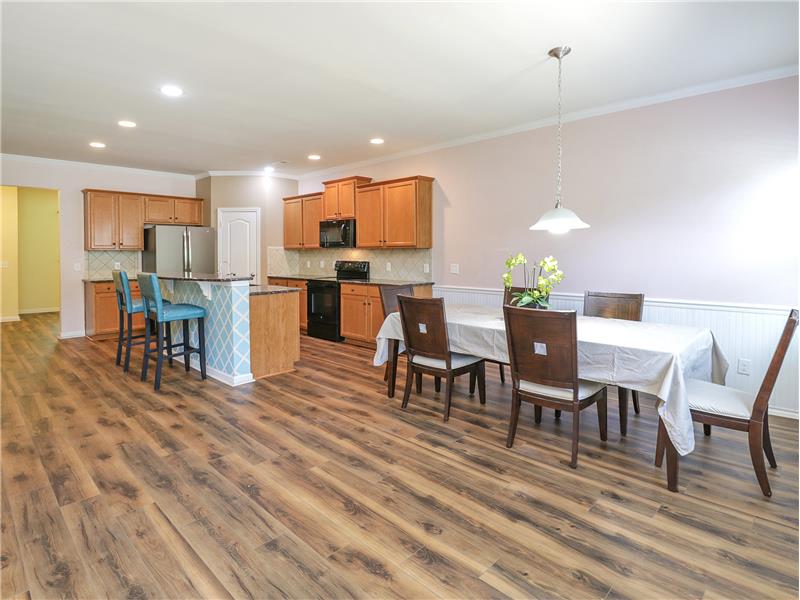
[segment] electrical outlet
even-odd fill
[[[749,359],[739,358],[738,361],[737,372],[742,375],[751,375],[751,360]]]
[[[324,268],[325,266],[325,262],[324,260],[320,260],[319,262],[319,266],[320,268]]]
[[[460,270],[460,267],[458,263],[454,263],[450,264],[450,273],[453,274],[459,274]]]
[[[116,270],[120,270],[121,268],[121,263],[119,262],[114,262],[114,269]]]
[[[82,265],[83,264],[79,262],[75,262],[73,265],[73,270],[76,272],[80,272],[83,270]]]
[[[389,272],[391,271],[391,264],[390,262],[386,262],[386,271]]]
[[[309,268],[311,267],[311,262],[312,261],[308,260],[306,262],[306,267]]]
[[[424,263],[423,267],[424,273],[428,274],[429,272],[430,274],[430,267],[429,263]]]

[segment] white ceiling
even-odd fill
[[[545,56],[548,48],[565,43],[575,48],[564,64],[565,111],[572,112],[798,64],[798,3],[624,3],[531,2],[521,3],[182,4],[178,3],[98,4],[2,4],[2,152],[191,173],[213,170],[254,170],[274,161],[289,160],[279,171],[301,174],[517,126],[550,117],[555,113],[555,62]],[[183,86],[186,95],[175,100],[160,95],[159,87],[169,81]],[[136,129],[122,129],[115,124],[122,118],[137,121]],[[106,142],[104,151],[88,148],[91,139]],[[374,135],[387,139],[379,148],[367,142]],[[312,162],[305,158],[311,152],[322,154],[322,161]]]

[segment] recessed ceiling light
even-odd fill
[[[275,168],[272,166],[266,166],[264,169],[265,172],[270,173],[275,171]]]
[[[172,97],[178,97],[183,94],[183,90],[176,85],[170,84],[166,84],[168,85],[163,85],[160,89],[161,93],[167,96]]]
[[[106,146],[106,144],[101,142],[93,141],[94,142],[90,142],[89,145],[94,148],[105,148]]]
[[[382,138],[372,138],[371,140],[370,138],[370,143],[374,145],[380,145],[384,143],[384,139]]]
[[[321,156],[317,154],[311,154],[306,157],[310,160],[314,160],[314,161],[322,159],[321,158]]]
[[[132,121],[126,120],[121,120],[117,122],[119,126],[127,128],[132,128],[136,127],[136,123]]]

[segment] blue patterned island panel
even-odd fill
[[[174,303],[183,303],[206,307],[207,313],[205,326],[207,371],[209,376],[233,386],[253,381],[250,363],[250,336],[249,281],[203,282],[177,280],[173,281],[161,280],[163,295]],[[198,347],[198,334],[196,320],[190,321],[190,345]],[[172,328],[173,343],[182,343],[182,328],[180,323],[173,323]],[[192,355],[191,367],[199,369],[198,355]]]

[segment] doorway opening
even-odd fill
[[[19,321],[21,315],[43,313],[59,313],[61,304],[60,293],[60,200],[58,190],[28,187],[2,186],[2,214],[0,225],[2,236],[2,248],[0,252],[0,286],[2,290],[0,301],[0,321]]]

